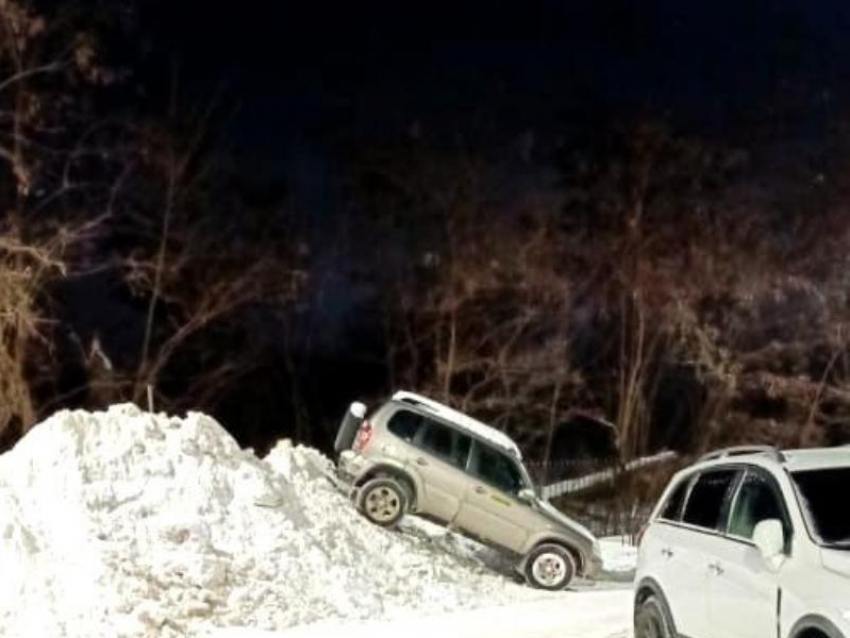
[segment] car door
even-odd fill
[[[768,564],[752,542],[754,527],[763,520],[774,519],[782,521],[788,550],[790,549],[791,529],[790,519],[780,490],[774,479],[762,469],[751,468],[747,470],[734,498],[726,535],[714,548],[714,565],[709,576],[709,614],[713,618],[711,638],[772,638],[776,637],[780,563]]]
[[[452,524],[458,513],[469,484],[469,477],[465,471],[472,443],[471,438],[442,423],[432,419],[423,417],[423,425],[417,432],[412,442],[416,450],[408,461],[411,466],[411,471],[417,473],[421,479],[423,493],[419,495],[419,511],[445,523]]]
[[[741,474],[740,468],[726,467],[702,471],[692,483],[683,509],[680,523],[668,525],[664,535],[663,544],[660,551],[666,556],[664,593],[667,599],[679,634],[694,638],[708,638],[713,635],[708,603],[709,571],[714,544],[721,538],[735,485]]]
[[[530,509],[517,498],[519,491],[527,486],[515,461],[508,455],[495,448],[476,440],[473,444],[468,471],[470,479],[456,522],[461,529],[489,543],[517,552],[521,551],[528,534],[526,523]]]

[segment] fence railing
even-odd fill
[[[656,455],[640,458],[623,464],[619,463],[598,466],[598,470],[579,476],[569,478],[546,485],[541,489],[541,497],[546,498],[554,498],[567,494],[582,492],[600,485],[614,482],[620,475],[671,461],[677,457],[676,453],[667,451]]]

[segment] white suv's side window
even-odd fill
[[[671,494],[665,503],[659,515],[661,519],[674,522],[679,521],[682,513],[682,509],[685,501],[692,478],[688,477],[680,481]]]
[[[782,521],[786,532],[786,538],[790,538],[786,514],[778,490],[774,487],[769,478],[758,472],[749,470],[744,478],[737,494],[730,519],[728,534],[746,539],[752,539],[756,525],[765,520],[773,519]]]

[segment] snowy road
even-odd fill
[[[275,633],[243,629],[226,629],[214,634],[215,638],[311,638],[342,636],[346,638],[391,638],[418,636],[446,638],[472,638],[485,635],[489,638],[626,638],[630,635],[631,617],[631,589],[624,588],[595,591],[583,591],[546,595],[539,600],[523,602],[511,605],[458,612],[429,617],[413,616],[392,621],[353,623],[320,623]]]

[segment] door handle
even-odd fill
[[[661,549],[661,553],[664,557],[668,558],[672,558],[674,555],[674,553],[670,548],[666,547]]]
[[[480,486],[475,486],[474,488],[474,492],[481,495],[486,494],[486,491],[484,487]]]
[[[719,562],[715,562],[708,565],[709,570],[714,572],[718,576],[723,574],[724,570]]]
[[[416,459],[416,464],[423,467],[428,465],[428,463],[424,458],[420,457]]]

